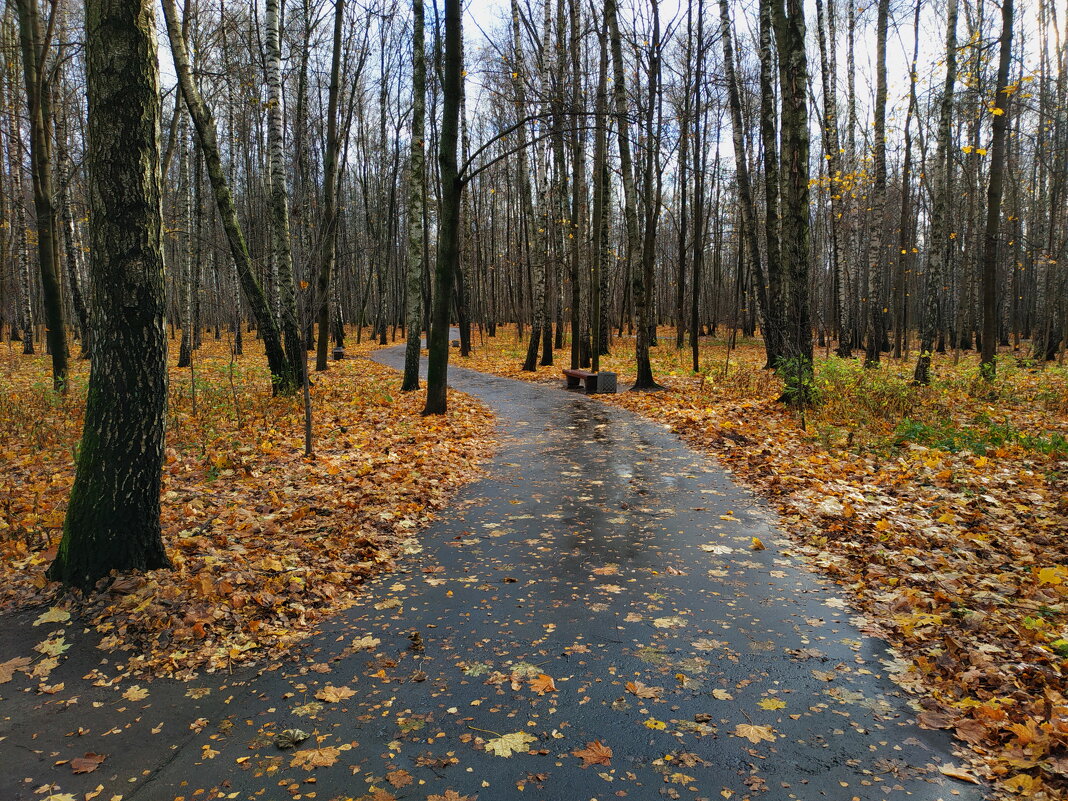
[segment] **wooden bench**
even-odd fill
[[[573,390],[584,388],[585,394],[616,393],[616,374],[606,372],[598,373],[577,369],[563,369],[563,373],[566,379],[566,389]]]

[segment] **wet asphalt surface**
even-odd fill
[[[419,537],[423,549],[368,583],[364,603],[338,614],[287,661],[229,675],[205,675],[193,683],[156,682],[135,702],[83,675],[107,676],[96,655],[73,649],[48,682],[66,682],[65,692],[39,696],[20,678],[0,687],[0,801],[71,797],[149,801],[213,799],[447,799],[577,801],[629,799],[981,799],[983,790],[940,775],[938,764],[955,763],[946,734],[918,729],[902,694],[887,677],[888,654],[879,642],[861,633],[833,584],[806,569],[758,501],[663,427],[579,394],[451,367],[450,383],[486,403],[499,416],[501,445],[482,478],[460,492],[453,507]],[[33,615],[10,618],[0,634],[0,661],[25,650]],[[92,774],[75,775],[66,761],[90,751],[108,756]],[[276,746],[277,734],[289,728],[311,736],[285,752]],[[402,348],[376,353],[385,364],[402,365]]]

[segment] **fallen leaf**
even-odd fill
[[[305,749],[294,752],[289,767],[303,767],[307,770],[312,770],[319,767],[330,767],[336,763],[341,753],[339,749],[335,747]]]
[[[667,616],[654,619],[652,622],[654,627],[661,628],[680,628],[684,627],[688,624],[685,619],[679,616]]]
[[[530,680],[530,688],[540,695],[550,692],[558,692],[554,680],[548,675],[543,673]]]
[[[31,664],[33,660],[28,657],[16,657],[0,664],[0,684],[9,682],[13,677],[15,671],[23,668]]]
[[[356,695],[355,691],[346,686],[336,687],[329,685],[317,691],[314,697],[321,701],[332,703],[343,701]]]
[[[68,621],[71,617],[69,611],[56,607],[51,607],[49,610],[39,616],[32,625],[35,627],[39,625],[50,623],[62,623]]]
[[[386,779],[394,788],[401,788],[413,783],[413,778],[411,774],[405,770],[401,769],[397,769],[386,773]]]
[[[122,695],[123,698],[129,701],[134,702],[142,700],[150,694],[147,689],[142,688],[138,685],[133,685],[126,690]]]
[[[602,744],[600,740],[587,743],[585,749],[576,749],[572,751],[572,755],[583,759],[583,768],[593,765],[610,765],[610,761],[613,755],[612,749]]]
[[[293,728],[281,731],[274,739],[275,746],[283,750],[293,747],[308,739],[310,735],[302,730]]]
[[[980,780],[966,769],[949,764],[944,764],[939,767],[939,771],[944,775],[958,780],[975,784],[980,784]]]
[[[659,698],[663,691],[663,687],[652,686],[648,686],[640,682],[627,682],[624,687],[636,697],[650,699]]]
[[[778,710],[786,707],[786,703],[782,700],[778,698],[766,698],[758,702],[758,706],[766,710]]]
[[[84,774],[94,772],[106,758],[106,755],[89,752],[82,756],[71,760],[70,764],[73,774]]]
[[[771,726],[747,724],[738,724],[733,733],[736,736],[744,738],[755,744],[765,740],[771,742],[776,741],[776,734]]]
[[[485,742],[485,750],[498,756],[508,758],[515,752],[526,751],[529,744],[536,741],[535,737],[525,732],[514,732],[490,739]]]

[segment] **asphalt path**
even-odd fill
[[[86,636],[70,632],[74,648],[48,681],[65,683],[65,691],[48,697],[20,676],[0,689],[0,800],[100,798],[128,801],[302,799],[525,799],[551,801],[650,799],[981,799],[984,789],[943,776],[938,766],[955,763],[947,734],[920,729],[902,691],[888,677],[899,665],[878,639],[867,637],[834,583],[807,568],[766,508],[707,457],[692,450],[664,427],[584,395],[451,367],[450,384],[486,403],[499,418],[500,447],[479,480],[460,491],[452,508],[420,535],[421,550],[367,584],[364,602],[334,617],[288,660],[231,675],[206,675],[191,683],[156,681],[134,702],[100,678],[108,674]],[[0,633],[0,661],[25,648],[33,615],[9,617]],[[69,760],[89,752],[108,755],[93,773],[73,774]],[[402,366],[402,347],[375,353],[385,365]],[[279,734],[298,729],[309,738],[283,750]]]

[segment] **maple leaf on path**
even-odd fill
[[[764,725],[742,724],[738,724],[733,733],[736,736],[744,738],[755,744],[765,740],[771,742],[776,741],[776,733],[772,727]]]
[[[583,768],[593,765],[610,765],[610,761],[613,755],[612,749],[604,745],[598,740],[586,744],[588,745],[583,749],[576,749],[572,751],[572,755],[583,759]]]
[[[17,657],[1,663],[0,664],[0,684],[9,682],[13,677],[15,671],[24,668],[32,663],[32,659],[28,657]]]
[[[535,737],[525,732],[514,732],[485,741],[485,750],[505,758],[509,757],[515,752],[526,751],[529,744],[536,741]]]
[[[122,697],[129,701],[134,702],[142,700],[149,695],[149,691],[137,685],[133,685],[124,692]]]
[[[333,703],[341,701],[352,697],[357,693],[347,686],[337,687],[329,685],[320,690],[315,694],[315,698],[321,701]]]
[[[68,621],[71,617],[69,612],[58,607],[51,607],[49,610],[39,616],[32,625],[36,627],[39,625],[50,623],[62,623]]]
[[[309,771],[319,767],[330,767],[336,763],[341,753],[339,749],[335,747],[304,749],[294,752],[290,767],[303,767]]]
[[[530,680],[531,689],[537,692],[538,694],[543,695],[547,692],[557,692],[557,688],[552,677],[546,674],[541,674]]]
[[[426,801],[475,801],[475,796],[460,795],[457,791],[449,789],[443,795],[435,794],[428,796]]]
[[[413,779],[412,775],[404,769],[398,769],[386,773],[386,779],[394,788],[402,788],[412,783]]]
[[[640,682],[627,682],[625,685],[626,690],[630,692],[637,697],[641,698],[650,699],[659,698],[663,691],[663,687],[652,686],[648,686]]]
[[[73,759],[70,763],[73,774],[82,774],[94,772],[106,758],[106,755],[89,752],[83,756]]]

